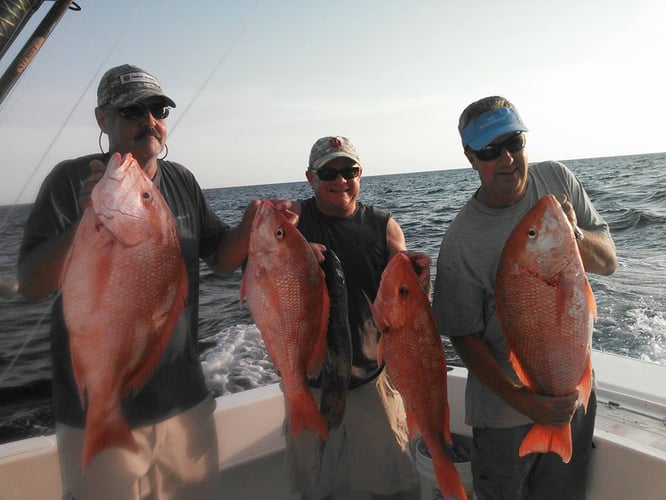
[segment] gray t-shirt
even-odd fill
[[[123,401],[123,411],[132,428],[155,423],[191,408],[203,400],[208,394],[197,346],[199,277],[200,260],[209,256],[214,252],[229,226],[221,222],[207,202],[203,193],[192,173],[180,164],[160,159],[158,171],[153,181],[164,197],[174,217],[182,254],[188,273],[189,282],[188,299],[159,363],[140,390],[127,396]],[[82,210],[78,203],[78,194],[84,181],[90,174],[89,162],[96,158],[106,163],[110,155],[95,154],[62,162],[56,166],[44,181],[25,227],[24,236],[19,256],[19,263],[35,247],[65,231],[81,216]],[[51,355],[53,378],[53,402],[56,421],[77,427],[84,427],[85,412],[80,400],[72,369],[69,348],[69,334],[64,320],[61,294],[53,302],[51,328]]]
[[[440,333],[450,337],[456,337],[479,333],[502,368],[516,383],[520,383],[508,360],[508,346],[495,311],[494,293],[495,277],[500,256],[507,238],[517,224],[540,198],[547,194],[566,194],[575,210],[579,226],[587,230],[608,232],[608,226],[595,209],[579,181],[567,167],[556,161],[529,165],[527,193],[517,204],[504,208],[489,208],[473,197],[468,200],[447,230],[440,247],[433,297],[433,310]],[[505,428],[532,423],[528,417],[514,410],[470,372],[466,388],[466,423],[475,427]]]

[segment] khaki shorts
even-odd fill
[[[56,430],[64,499],[92,499],[137,500],[147,498],[152,500],[173,499],[211,499],[218,495],[219,468],[216,431],[213,415],[216,402],[210,397],[188,411],[155,424],[134,429],[132,433],[139,447],[138,453],[121,448],[108,448],[99,453],[83,473],[81,469],[84,430],[57,423]]]
[[[341,499],[351,492],[368,492],[387,495],[403,492],[413,493],[418,484],[410,447],[404,407],[400,394],[393,388],[384,370],[377,379],[347,392],[345,414],[339,427],[331,432],[329,439],[325,442],[309,429],[302,431],[296,439],[290,433],[288,420],[285,421],[285,435],[287,450],[287,461],[292,489],[308,498],[322,498],[333,493]],[[312,389],[315,400],[319,401],[320,393],[319,389]]]

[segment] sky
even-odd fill
[[[527,147],[529,161],[572,159],[662,152],[665,147],[666,78],[664,21],[666,4],[663,0],[560,0],[553,2],[530,0],[182,0],[77,0],[83,10],[67,12],[0,107],[0,205],[33,201],[44,176],[61,160],[99,151],[99,130],[94,118],[97,83],[107,68],[124,63],[136,64],[154,74],[177,105],[168,119],[168,158],[188,166],[204,188],[304,181],[310,148],[317,138],[328,135],[347,135],[357,148],[366,175],[468,168],[457,133],[458,116],[469,103],[489,95],[502,95],[515,104],[529,129]],[[3,73],[53,3],[46,1],[34,15],[0,62]]]

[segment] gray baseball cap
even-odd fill
[[[146,100],[150,98],[161,98],[168,106],[176,108],[176,104],[172,99],[165,95],[156,77],[136,66],[126,64],[109,69],[102,77],[97,90],[98,106],[119,108],[129,106]]]
[[[309,159],[309,170],[315,171],[335,158],[340,157],[350,158],[356,163],[360,165],[358,154],[355,148],[348,138],[341,136],[327,136],[317,140],[312,147]]]

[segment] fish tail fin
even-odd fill
[[[290,427],[293,435],[298,436],[303,429],[308,428],[320,436],[323,440],[327,440],[329,436],[329,430],[326,421],[319,411],[316,403],[310,392],[307,390],[300,395],[291,399],[288,403],[290,423]]]
[[[83,470],[85,470],[95,457],[99,453],[104,449],[114,447],[121,447],[135,452],[138,451],[138,446],[132,434],[128,424],[121,411],[119,409],[107,415],[92,415],[88,416],[85,430],[82,463]]]
[[[572,453],[571,429],[570,424],[562,426],[553,426],[549,425],[535,424],[525,437],[519,449],[519,456],[522,457],[532,452],[541,453],[553,452],[559,455],[564,463],[569,463]]]
[[[435,446],[432,454],[433,466],[439,488],[442,494],[442,498],[446,500],[467,500],[467,496],[464,485],[455,466],[443,447],[439,446]]]

